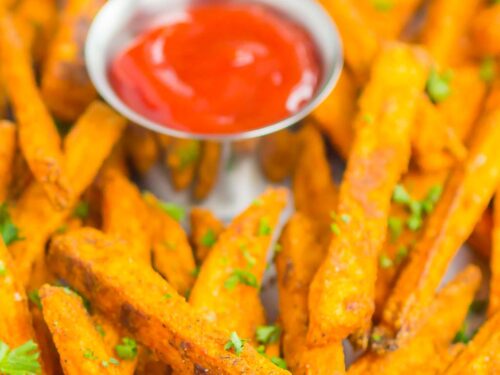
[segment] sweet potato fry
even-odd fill
[[[43,318],[42,309],[36,306],[30,309],[36,341],[39,345],[41,359],[43,363],[43,369],[46,374],[63,375],[63,371],[61,367],[59,354],[52,339],[52,336]]]
[[[496,3],[479,11],[472,21],[471,31],[473,42],[473,48],[482,56],[500,56],[500,4]]]
[[[474,374],[478,375],[495,374],[500,371],[500,353],[498,349],[500,344],[500,314],[497,312],[484,323],[474,338],[457,357],[447,370],[442,373],[444,375],[459,375]]]
[[[206,258],[211,249],[224,229],[224,224],[217,218],[216,218],[212,212],[206,209],[196,207],[191,210],[190,215],[191,241],[193,243],[196,260],[201,264]]]
[[[310,324],[308,334],[308,344],[315,347],[339,341],[348,335],[369,325],[373,313],[377,263],[377,256],[385,238],[388,214],[393,188],[407,167],[410,155],[410,138],[418,101],[427,76],[426,66],[420,59],[420,52],[400,44],[392,44],[380,54],[373,67],[371,78],[360,100],[360,112],[356,120],[356,134],[340,190],[337,214],[332,225],[334,236],[327,256],[312,281],[309,298]]]
[[[148,218],[147,222],[150,227],[150,231],[152,238],[152,244],[154,264],[155,269],[174,287],[179,294],[186,295],[191,288],[195,280],[196,266],[193,253],[186,234],[181,225],[166,212],[162,208],[160,202],[151,194],[145,194],[145,200],[148,204]]]
[[[262,138],[259,143],[258,156],[262,170],[267,179],[273,182],[280,182],[284,180],[292,174],[298,154],[298,139],[297,134],[285,129],[281,131],[271,134]]]
[[[297,210],[315,218],[325,226],[329,225],[331,213],[336,210],[337,198],[337,188],[334,182],[329,162],[326,155],[325,146],[321,135],[315,127],[309,124],[300,130],[299,136],[300,144],[299,154],[293,178],[293,189],[295,206]]]
[[[15,265],[0,236],[0,303],[2,307],[0,310],[0,340],[11,347],[16,347],[23,344],[29,340],[33,340],[35,336],[33,330],[31,317],[29,312],[27,298],[23,286],[17,278]]]
[[[144,128],[135,125],[131,125],[127,129],[124,136],[124,144],[133,167],[141,175],[146,173],[159,158],[159,147],[155,138],[154,133]]]
[[[380,47],[380,42],[376,33],[366,22],[355,5],[351,0],[320,0],[321,3],[335,21],[341,35],[343,41],[346,63],[359,81],[362,82],[367,78],[370,67]]]
[[[86,35],[92,19],[104,2],[104,0],[68,0],[65,4],[55,37],[50,45],[42,74],[42,95],[50,111],[61,120],[71,122],[76,120],[85,109],[97,96],[96,92],[88,76],[84,62],[83,51]]]
[[[16,128],[10,121],[0,121],[0,202],[2,202],[6,199],[10,182],[12,177],[13,162],[16,149]]]
[[[316,271],[326,254],[326,247],[320,240],[318,231],[313,220],[300,213],[296,213],[288,222],[282,234],[279,243],[282,249],[277,253],[276,262],[279,294],[280,312],[283,329],[283,351],[288,366],[294,374],[339,374],[344,373],[344,362],[342,346],[340,342],[319,348],[309,349],[306,344],[306,339],[309,315],[307,301],[310,283]]]
[[[198,312],[186,303],[183,297],[179,296],[173,288],[149,267],[137,262],[127,261],[127,250],[124,242],[108,238],[98,231],[89,228],[55,238],[49,252],[50,264],[54,271],[90,299],[93,305],[114,320],[119,321],[138,340],[153,351],[162,360],[171,365],[181,374],[191,374],[196,371],[209,372],[224,375],[248,373],[269,375],[289,373],[277,367],[258,353],[249,345],[243,344],[243,349],[238,345],[238,355],[226,345],[230,337],[229,331],[221,329],[201,317]]]
[[[220,143],[212,141],[204,141],[201,146],[201,154],[195,183],[193,193],[194,198],[198,200],[203,200],[208,196],[214,187],[218,179],[219,169],[221,162],[222,146]]]
[[[431,3],[428,11],[427,18],[422,31],[421,41],[434,59],[442,66],[447,66],[451,61],[461,38],[466,32],[471,22],[473,16],[481,0],[436,0]]]
[[[193,181],[200,158],[201,152],[200,141],[185,139],[171,138],[170,142],[164,150],[165,152],[165,163],[170,173],[170,177],[173,185],[176,190],[185,190]]]
[[[117,141],[125,125],[126,120],[117,114],[106,105],[100,102],[94,102],[82,116],[65,139],[64,145],[65,153],[65,165],[68,172],[75,198],[82,193],[86,187],[90,185],[106,157],[110,153],[113,146]],[[15,242],[8,247],[15,260],[18,276],[24,283],[28,282],[31,269],[33,263],[43,251],[47,238],[63,224],[66,217],[71,214],[75,201],[65,210],[56,211],[51,203],[47,198],[44,190],[40,183],[33,182],[23,193],[12,210],[13,221],[20,231],[24,240]],[[88,150],[93,150],[89,154]]]
[[[352,144],[354,133],[353,123],[356,109],[356,101],[358,94],[358,89],[354,79],[348,69],[344,68],[337,84],[330,95],[315,109],[312,115],[317,122],[319,126],[327,135],[331,143],[344,159],[346,159]]]
[[[46,285],[40,289],[40,295],[43,308],[43,316],[50,330],[61,359],[61,364],[66,375],[81,374],[119,374],[123,373],[116,364],[117,360],[112,352],[108,351],[85,309],[79,296],[67,289]]]
[[[151,244],[148,225],[150,225],[149,214],[146,206],[137,187],[123,175],[116,171],[109,169],[104,177],[102,196],[102,208],[103,230],[107,233],[117,235],[127,241],[129,245],[130,255],[138,260],[143,261],[147,264],[151,264]]]
[[[191,294],[189,301],[205,318],[231,331],[235,331],[243,338],[249,339],[254,337],[256,328],[265,323],[263,307],[260,300],[259,293],[260,284],[266,267],[267,256],[272,234],[277,225],[281,212],[285,206],[287,195],[286,190],[274,189],[268,191],[261,196],[232,222],[222,233],[201,267],[200,272]]]
[[[470,236],[467,241],[468,245],[470,245],[475,252],[486,259],[489,259],[491,255],[492,243],[492,237],[493,219],[491,210],[487,209],[483,214],[476,224],[471,235]]]
[[[368,353],[356,361],[348,371],[348,375],[367,374],[379,374],[394,375],[406,373],[426,374],[439,373],[431,370],[436,357],[436,350],[444,352],[448,348],[456,333],[462,325],[474,296],[479,286],[481,277],[480,270],[474,266],[470,266],[459,274],[437,294],[419,325],[409,336],[407,340],[394,349],[383,354]]]
[[[0,15],[0,65],[3,77],[19,128],[19,141],[20,147],[34,176],[42,185],[53,204],[59,208],[67,207],[71,198],[71,190],[64,170],[63,155],[61,148],[61,140],[54,123],[42,100],[37,88],[33,71],[25,49],[17,33],[11,16],[6,13]]]
[[[491,274],[488,311],[488,315],[491,316],[499,310],[500,304],[500,195],[497,189],[494,202],[493,217],[493,227],[490,233],[491,237],[491,253],[490,264]]]
[[[454,169],[441,198],[424,229],[421,240],[413,251],[408,264],[401,274],[385,306],[383,316],[383,327],[391,335],[402,337],[409,331],[430,303],[451,259],[472,231],[474,226],[486,208],[500,180],[500,156],[496,150],[500,137],[500,110],[496,109],[487,114],[481,119],[469,154],[465,162]]]

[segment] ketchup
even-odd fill
[[[265,6],[245,3],[216,3],[189,7],[168,15],[165,23],[141,34],[123,51],[114,58],[109,69],[110,81],[115,91],[124,103],[143,116],[167,127],[198,134],[230,134],[259,128],[282,119],[296,112],[312,98],[320,80],[321,70],[314,43],[306,32],[293,22]]]

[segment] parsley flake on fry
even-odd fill
[[[411,202],[411,198],[409,194],[403,185],[399,184],[397,185],[396,185],[393,192],[392,199],[395,203],[407,205]]]
[[[31,340],[18,347],[13,349],[12,349],[4,342],[0,341],[0,373],[4,375],[35,375],[41,373],[41,367],[38,361],[39,353],[37,344]]]
[[[482,80],[488,84],[494,81],[496,74],[496,68],[495,61],[492,57],[488,57],[484,59],[483,60],[480,65],[479,75]]]
[[[121,344],[116,345],[115,347],[115,351],[118,356],[120,359],[129,360],[133,360],[137,356],[138,350],[137,344],[135,340],[131,338],[125,337],[122,340]]]
[[[386,255],[382,254],[379,258],[379,263],[380,267],[384,269],[391,268],[393,265],[393,261]]]
[[[83,220],[87,218],[89,214],[90,209],[89,208],[89,203],[85,201],[82,201],[78,202],[73,211],[72,216],[79,219]]]
[[[237,333],[233,331],[234,332],[231,332],[229,340],[225,343],[224,349],[227,351],[233,350],[236,355],[238,356],[242,353],[244,346],[245,340],[240,339]]]
[[[211,247],[216,243],[217,237],[213,229],[209,228],[206,232],[201,239],[201,243],[202,245],[207,247]]]
[[[0,277],[2,277],[6,275],[6,267],[3,261],[0,260]]]
[[[161,209],[168,215],[173,219],[180,222],[181,221],[185,219],[186,213],[185,208],[179,205],[169,202],[163,202],[161,200],[158,204]]]
[[[265,326],[261,326],[257,327],[255,335],[258,343],[265,345],[278,342],[282,331],[278,325],[267,325]]]
[[[262,217],[259,223],[258,232],[259,237],[260,236],[266,236],[271,234],[272,233],[272,229],[269,223],[269,219],[265,217]]]
[[[381,12],[385,12],[389,11],[393,9],[395,5],[393,0],[372,0],[372,5],[376,10]]]
[[[38,290],[34,290],[28,293],[28,299],[40,309],[42,309],[41,299]]]
[[[281,368],[286,370],[287,368],[287,364],[285,360],[283,358],[275,356],[271,358],[271,362],[277,366]]]
[[[229,290],[233,290],[238,284],[246,285],[251,287],[258,288],[258,283],[257,279],[255,275],[248,271],[239,269],[235,269],[232,273],[226,280],[224,283],[224,287]]]
[[[2,237],[4,242],[7,246],[15,242],[24,239],[20,237],[18,228],[12,221],[6,204],[0,204],[0,234]]]
[[[403,223],[401,219],[396,217],[389,217],[388,222],[388,227],[390,234],[391,241],[394,242],[399,238],[403,230]]]
[[[337,236],[341,234],[340,229],[337,223],[331,223],[330,228],[331,232],[335,234]]]
[[[451,94],[451,88],[450,83],[452,76],[452,72],[448,71],[440,74],[434,68],[430,74],[426,86],[426,91],[430,99],[435,103],[439,103],[447,99]]]

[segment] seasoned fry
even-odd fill
[[[464,163],[455,168],[445,188],[443,195],[425,228],[421,240],[412,253],[410,261],[401,274],[385,306],[383,316],[383,327],[392,335],[403,337],[419,319],[422,313],[429,304],[450,261],[462,243],[467,239],[489,202],[500,180],[500,156],[496,149],[500,138],[500,109],[486,114],[481,120],[469,154]]]
[[[151,262],[151,246],[148,226],[150,225],[149,220],[149,215],[138,188],[129,180],[118,172],[113,170],[108,170],[104,178],[102,197],[102,212],[103,228],[104,232],[116,235],[126,240],[129,245],[130,256],[150,264]]]
[[[212,141],[204,141],[201,146],[201,156],[199,164],[195,183],[193,193],[194,198],[198,200],[205,199],[211,192],[217,182],[221,160],[222,147],[220,143]]]
[[[335,211],[337,202],[337,188],[333,180],[329,162],[327,159],[325,147],[322,137],[316,128],[309,124],[300,130],[299,138],[300,142],[300,149],[296,167],[293,179],[293,189],[295,206],[297,210],[315,218],[325,226],[329,225],[331,213]]]
[[[477,223],[476,223],[472,233],[468,239],[467,242],[472,248],[476,253],[489,260],[491,254],[492,244],[492,238],[493,219],[492,215],[491,210],[487,209],[483,214]]]
[[[46,374],[62,375],[63,371],[61,367],[59,355],[55,346],[50,332],[43,318],[41,309],[37,307],[32,307],[30,311],[32,318],[36,341],[39,345],[41,359],[43,363],[43,369]]]
[[[471,31],[473,42],[473,48],[482,56],[500,56],[500,4],[496,3],[481,10],[473,19],[471,27]]]
[[[127,129],[124,136],[125,147],[128,155],[135,170],[141,175],[146,173],[158,159],[159,155],[159,147],[154,135],[154,133],[144,128],[135,125],[131,125]]]
[[[13,164],[16,148],[16,128],[11,122],[2,120],[0,123],[0,202],[2,202],[6,199],[10,182],[13,174]]]
[[[343,43],[346,62],[351,70],[359,81],[362,82],[366,80],[371,65],[380,47],[380,43],[375,31],[366,23],[356,6],[351,0],[320,0],[320,2],[335,21],[341,35]]]
[[[216,218],[212,212],[206,209],[196,207],[191,210],[190,215],[191,240],[193,244],[196,258],[199,264],[203,263],[215,243],[224,229],[224,224],[217,218]]]
[[[258,155],[261,167],[266,178],[272,182],[281,182],[291,175],[294,169],[295,164],[298,152],[298,139],[297,134],[285,129],[262,138],[259,144]]]
[[[360,112],[356,120],[357,132],[340,189],[338,208],[332,226],[335,235],[330,246],[328,254],[313,280],[309,295],[310,324],[308,334],[308,344],[314,347],[326,345],[340,340],[352,333],[368,326],[374,310],[374,302],[377,256],[385,238],[388,212],[393,188],[407,167],[410,155],[410,137],[419,97],[424,86],[427,74],[425,64],[420,61],[419,52],[400,44],[392,44],[379,56],[373,67],[371,78],[360,100]]]
[[[447,66],[452,60],[460,40],[469,27],[474,13],[481,1],[482,0],[434,0],[430,5],[421,38],[422,43],[430,53],[433,58],[442,66]]]
[[[90,103],[98,96],[88,76],[85,66],[83,52],[86,35],[92,19],[104,2],[104,0],[67,0],[61,15],[58,30],[48,50],[48,54],[42,74],[42,95],[50,111],[61,120],[71,122],[76,120]]]
[[[319,348],[311,349],[307,348],[306,339],[309,315],[307,301],[310,282],[326,254],[326,248],[320,241],[315,224],[311,219],[300,213],[296,213],[288,222],[282,234],[279,243],[282,249],[277,253],[276,261],[281,318],[284,330],[283,337],[283,349],[287,365],[294,374],[339,374],[344,373],[344,362],[342,346],[340,342]]]
[[[176,190],[184,190],[191,184],[194,178],[200,158],[201,151],[201,141],[186,139],[171,138],[170,142],[165,149],[165,163],[170,173],[170,177],[173,185]]]
[[[356,109],[356,101],[358,94],[358,88],[350,71],[344,68],[335,87],[332,92],[312,113],[313,118],[317,121],[319,126],[327,135],[331,143],[345,160],[348,156],[352,143],[354,135],[353,123]]]
[[[99,334],[95,328],[83,305],[80,297],[67,289],[46,285],[40,289],[40,295],[43,308],[43,316],[50,330],[61,359],[61,364],[66,375],[81,374],[120,374],[124,373],[113,362],[117,361],[112,352],[107,350]]]
[[[438,367],[440,361],[435,361],[436,350],[444,352],[448,348],[456,333],[462,325],[474,296],[479,286],[481,277],[480,270],[476,267],[471,265],[459,274],[437,294],[422,320],[405,342],[401,343],[397,348],[381,355],[372,352],[366,354],[355,362],[348,371],[348,375],[367,374],[379,374],[394,375],[406,373],[429,374],[438,373],[434,367]]]
[[[155,269],[168,280],[169,284],[176,289],[179,294],[186,295],[193,285],[196,271],[196,266],[192,250],[185,232],[180,224],[166,212],[162,208],[160,202],[151,194],[146,194],[145,199],[148,204],[148,218],[147,223],[151,226],[150,231],[152,238],[152,245]]]
[[[223,330],[202,318],[197,311],[188,305],[167,282],[151,269],[137,262],[127,261],[127,250],[123,242],[110,239],[94,229],[83,229],[71,234],[60,236],[53,241],[49,254],[50,264],[54,271],[90,299],[94,306],[109,315],[111,319],[118,321],[138,340],[153,351],[161,359],[183,374],[191,374],[195,371],[207,371],[223,375],[248,373],[268,375],[279,374],[288,374],[288,372],[277,367],[258,353],[249,345],[244,345],[239,356],[229,349],[224,349],[230,337],[229,331]]]
[[[104,160],[118,139],[125,126],[125,119],[118,115],[102,102],[95,102],[90,106],[65,139],[64,145],[65,151],[65,164],[75,197],[81,194],[88,185],[92,182]],[[65,219],[72,211],[75,202],[71,205],[71,209],[56,211],[53,206],[47,198],[44,190],[40,183],[35,182],[28,187],[16,203],[12,210],[12,218],[25,240],[15,242],[8,247],[15,260],[18,276],[24,283],[28,282],[32,264],[44,250],[44,246],[49,235],[53,233],[63,224]],[[89,154],[88,150],[93,150]]]
[[[215,322],[228,330],[237,332],[240,337],[249,339],[253,337],[257,327],[265,323],[264,312],[259,295],[259,289],[266,266],[266,260],[272,234],[278,223],[280,214],[286,203],[287,191],[279,189],[272,189],[263,194],[249,207],[232,221],[222,233],[201,267],[200,272],[189,299],[190,304],[199,311],[208,321]],[[245,310],[244,314],[238,313]]]
[[[25,48],[18,36],[12,19],[10,15],[0,13],[0,65],[3,77],[19,128],[19,144],[29,166],[36,179],[40,182],[53,204],[60,208],[67,207],[71,198],[71,190],[64,170],[63,155],[61,148],[61,140],[56,127],[45,106],[37,89],[34,75]]]
[[[488,315],[492,316],[499,310],[500,304],[500,194],[497,192],[495,196],[493,214],[493,227],[491,231],[491,255],[490,264],[491,274],[488,310]]]
[[[443,372],[443,375],[474,374],[478,375],[495,374],[500,371],[500,353],[498,349],[500,344],[500,314],[497,312],[484,323],[474,338],[460,354],[447,370]]]

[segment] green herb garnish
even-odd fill
[[[238,356],[242,353],[245,341],[245,340],[240,339],[237,333],[233,331],[230,335],[229,339],[226,343],[224,347],[225,351],[233,350],[236,355]]]
[[[379,264],[382,269],[387,269],[393,266],[393,261],[386,255],[382,254],[379,258]]]
[[[276,357],[276,356],[271,358],[271,362],[276,365],[276,366],[281,368],[287,370],[287,365],[286,361],[282,358],[280,357]]]
[[[259,344],[267,345],[273,343],[278,342],[282,331],[278,325],[268,325],[264,326],[259,326],[256,330],[256,339]]]
[[[179,222],[185,219],[186,213],[185,208],[179,205],[170,202],[166,202],[160,201],[157,203],[161,210],[162,210],[173,219]]]
[[[212,229],[208,229],[205,233],[201,239],[201,244],[206,247],[211,247],[216,243],[217,237],[215,233]]]
[[[4,203],[0,205],[0,233],[2,237],[5,244],[9,245],[16,241],[22,240],[19,234],[19,230],[17,226],[15,226],[11,219],[10,215],[8,211],[7,205]]]
[[[261,236],[266,236],[271,234],[272,233],[272,229],[269,223],[269,219],[265,217],[260,219],[258,230],[258,235]]]
[[[248,271],[239,269],[235,269],[232,273],[226,280],[224,283],[224,287],[229,290],[233,290],[238,284],[246,285],[251,287],[258,288],[258,283],[257,279],[255,275]]]
[[[494,81],[496,73],[496,68],[495,61],[492,57],[488,57],[482,60],[479,70],[479,75],[482,80],[488,84]]]
[[[451,87],[450,82],[452,78],[452,72],[448,71],[441,74],[436,71],[438,70],[432,69],[428,78],[426,86],[426,91],[430,99],[435,103],[439,103],[443,101],[448,98],[451,94]]]
[[[7,375],[33,375],[40,374],[41,370],[40,362],[38,362],[39,356],[39,352],[37,344],[31,340],[18,347],[13,349],[12,349],[4,342],[0,341],[0,374]]]
[[[85,201],[82,201],[78,202],[73,211],[72,216],[79,219],[83,220],[87,218],[89,214],[90,209],[89,207],[89,203]]]
[[[138,349],[136,341],[132,338],[124,337],[122,340],[121,344],[116,345],[115,347],[115,351],[120,359],[129,360],[134,360],[137,355]]]

